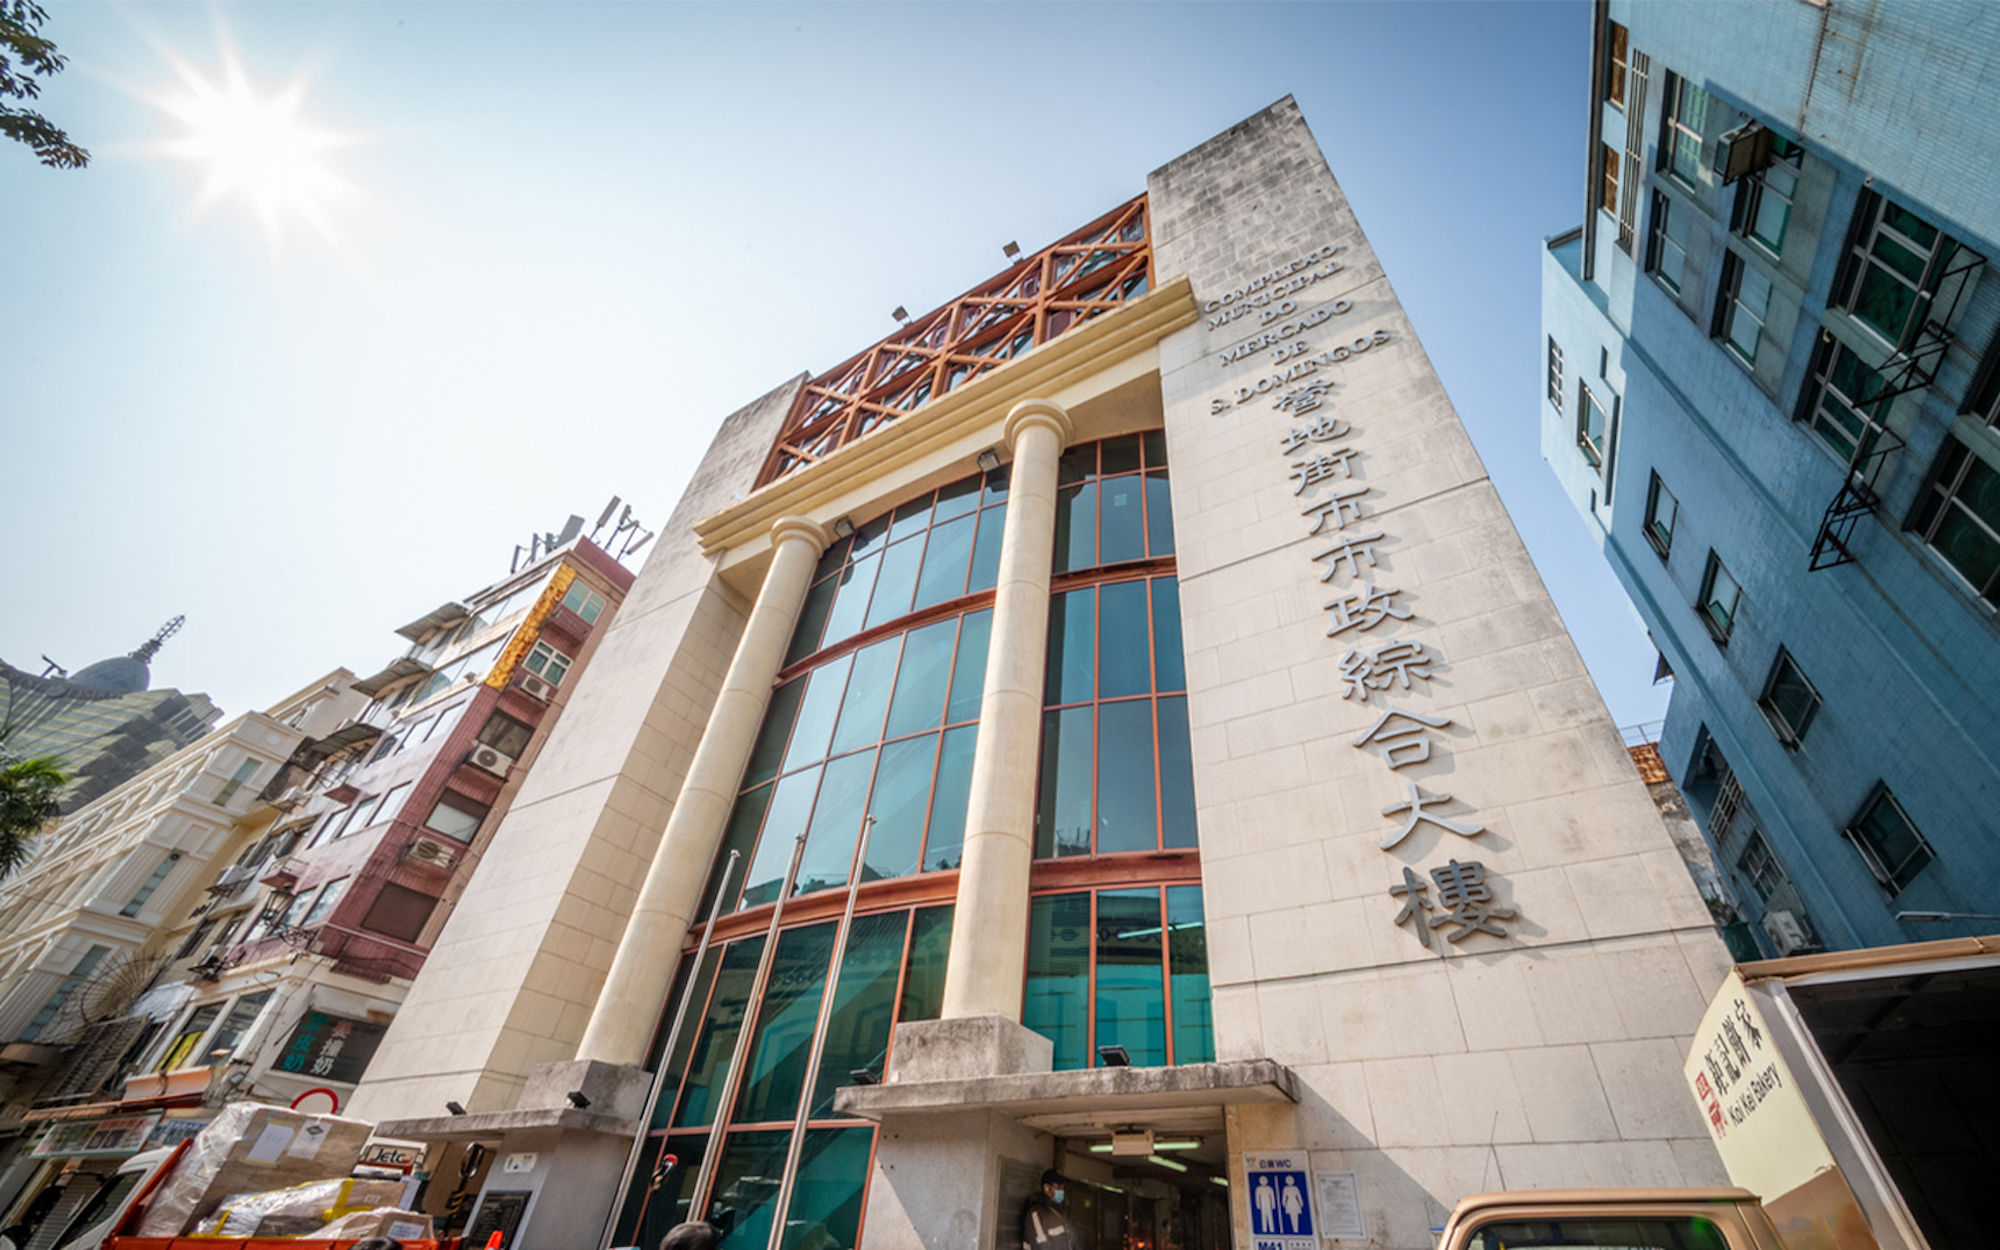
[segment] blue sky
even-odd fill
[[[1654,720],[1665,707],[1643,631],[1539,455],[1539,246],[1582,215],[1589,8],[1581,3],[814,5],[484,4],[57,5],[45,30],[71,60],[40,105],[96,157],[87,172],[48,171],[16,144],[1,152],[0,446],[10,472],[0,520],[13,538],[0,656],[28,668],[44,653],[73,668],[131,648],[177,612],[189,622],[155,662],[155,682],[209,691],[231,714],[270,703],[339,664],[370,672],[396,653],[395,626],[504,574],[514,544],[621,494],[651,523],[663,521],[721,418],[796,372],[826,369],[891,330],[890,308],[929,309],[998,270],[1004,241],[1034,249],[1142,190],[1147,172],[1287,93],[1294,93],[1388,271],[1620,724]],[[188,126],[163,104],[196,80],[220,83],[232,57],[254,94],[299,90],[298,121],[339,141],[316,158],[336,189],[315,199],[322,227],[282,212],[275,235],[242,194],[204,201],[210,166],[167,151]]]

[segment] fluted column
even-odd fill
[[[678,953],[705,885],[816,564],[830,537],[825,527],[807,518],[789,517],[773,526],[771,563],[723,682],[578,1050],[578,1058],[633,1066],[642,1063],[669,988]]]
[[[944,1019],[997,1015],[1018,1023],[1023,993],[1041,725],[1059,458],[1074,429],[1067,412],[1052,402],[1028,399],[1012,409],[1005,426],[1013,457],[989,648],[942,1009]]]

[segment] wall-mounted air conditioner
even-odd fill
[[[504,779],[513,763],[513,758],[490,746],[482,744],[476,746],[471,754],[469,762],[497,777]]]
[[[552,698],[554,690],[550,683],[537,675],[523,673],[519,683],[520,689],[529,696],[547,704]]]
[[[1752,120],[1726,132],[1720,137],[1715,160],[1716,170],[1725,184],[1734,182],[1743,177],[1760,171],[1771,164],[1775,154],[1773,133],[1759,122]]]
[[[1762,921],[1765,932],[1781,957],[1800,953],[1810,950],[1813,944],[1797,915],[1790,910],[1774,909],[1766,912]]]
[[[449,869],[455,863],[456,855],[453,849],[438,841],[427,837],[420,837],[410,844],[406,853],[407,859],[442,869]]]

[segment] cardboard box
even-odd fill
[[[325,1226],[316,1236],[334,1240],[363,1239],[379,1236],[401,1241],[434,1240],[435,1234],[430,1216],[422,1212],[387,1207],[353,1213]]]
[[[149,1205],[137,1232],[142,1237],[177,1237],[189,1230],[199,1219],[213,1213],[227,1196],[277,1191],[316,1181],[347,1178],[373,1129],[370,1123],[325,1115],[311,1115],[259,1103],[236,1103],[225,1108],[198,1136]]]

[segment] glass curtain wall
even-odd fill
[[[688,1022],[663,1063],[662,1091],[618,1232],[620,1244],[650,1245],[686,1217],[704,1154],[719,1132],[708,1218],[723,1229],[728,1250],[762,1250],[768,1244],[792,1129],[803,1102],[807,1127],[780,1245],[815,1250],[856,1245],[874,1126],[833,1113],[835,1091],[885,1072],[894,1024],[938,1016],[949,944],[952,880],[921,878],[958,869],[991,625],[991,600],[1007,503],[1005,471],[952,482],[861,526],[823,555],[747,768],[701,906],[706,916],[731,849],[743,855],[722,908],[724,927],[698,970],[684,964],[667,1005],[669,1020],[693,976]],[[1024,1022],[1055,1039],[1059,1068],[1090,1066],[1099,1046],[1123,1045],[1136,1065],[1208,1061],[1212,1047],[1171,509],[1164,438],[1159,430],[1077,445],[1061,457],[1036,873],[1060,870],[1061,889],[1035,887]],[[744,912],[777,901],[798,836],[806,838],[794,896],[858,889],[858,909],[838,970],[832,967],[838,923],[817,903],[779,933],[761,1001],[749,1008],[767,937]],[[807,1072],[815,1027],[830,982],[834,997],[820,1064]],[[744,1052],[732,1106],[720,1107],[739,1040]]]
[[[837,976],[831,966],[837,921],[823,921],[782,930],[742,1066],[737,1095],[720,1148],[709,1215],[733,1250],[761,1250],[767,1243],[785,1156],[802,1097],[810,1099],[800,1165],[782,1245],[813,1250],[855,1244],[873,1139],[873,1125],[834,1114],[833,1094],[863,1071],[881,1078],[894,1024],[939,1016],[953,908],[948,904],[859,915],[853,923]],[[761,933],[712,948],[698,969],[686,1024],[665,1064],[665,1076],[638,1172],[621,1218],[618,1244],[651,1245],[685,1218],[702,1157],[715,1130],[730,1061],[738,1045],[766,938]],[[820,1064],[807,1079],[813,1032],[829,979],[835,993]],[[685,963],[668,1001],[676,1008],[688,984]],[[677,1163],[656,1189],[650,1183],[667,1155]]]

